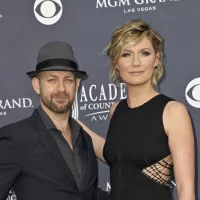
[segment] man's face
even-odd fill
[[[41,101],[41,105],[44,106],[51,111],[56,113],[61,114],[65,113],[69,111],[75,99],[77,89],[78,89],[80,81],[79,79],[75,77],[74,73],[67,71],[43,71],[42,73],[41,71],[39,78],[33,78],[32,83],[33,81],[33,86],[36,92],[40,97]]]

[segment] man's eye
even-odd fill
[[[72,83],[74,81],[71,79],[66,79],[65,82],[68,83]]]
[[[55,82],[57,80],[55,79],[48,79],[48,82]]]

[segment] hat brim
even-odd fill
[[[60,66],[50,66],[52,67],[48,67],[44,69],[36,71],[30,71],[26,73],[31,79],[37,76],[37,74],[43,71],[69,71],[76,74],[78,78],[82,79],[86,79],[88,75],[87,74],[85,71],[77,70],[75,70],[69,67],[63,66],[64,67]]]

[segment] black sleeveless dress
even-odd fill
[[[168,138],[165,132],[162,118],[164,109],[167,103],[173,99],[170,98],[162,94],[159,94],[141,106],[131,109],[127,103],[127,99],[121,101],[116,108],[114,112],[111,120],[103,153],[105,159],[110,167],[110,177],[111,189],[110,200],[171,200],[172,198],[170,184],[173,177],[172,160],[168,144]]]

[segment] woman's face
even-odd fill
[[[142,85],[146,83],[147,83],[151,84],[151,80],[153,75],[154,67],[158,65],[159,61],[159,53],[156,54],[152,45],[151,41],[146,37],[138,43],[134,45],[127,46],[122,53],[117,63],[116,69],[117,68],[118,70],[121,78],[126,84],[136,86]]]

